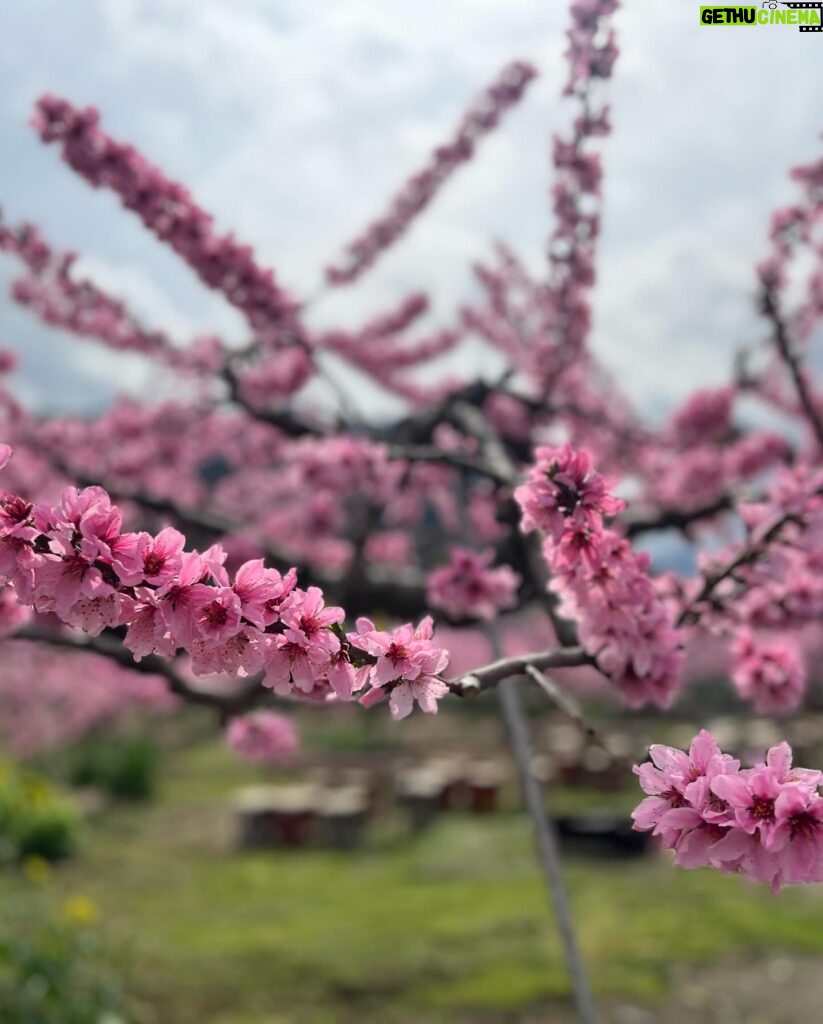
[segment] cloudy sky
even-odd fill
[[[409,237],[357,288],[323,297],[312,309],[315,324],[355,323],[415,288],[432,288],[436,322],[448,322],[453,309],[472,293],[470,264],[498,236],[513,245],[537,269],[548,224],[548,138],[567,123],[569,107],[560,101],[565,3],[555,0],[114,0],[30,0],[5,6],[0,48],[0,201],[9,220],[37,219],[56,246],[80,251],[86,271],[130,301],[150,323],[166,326],[182,339],[207,329],[242,339],[241,320],[148,235],[108,194],[96,193],[63,166],[26,126],[34,99],[46,89],[101,108],[109,133],[133,141],[214,213],[219,226],[236,230],[300,297],[316,292],[324,266],[453,126],[467,101],[512,57],[535,62],[542,76],[471,165],[461,170]],[[626,0],[617,20],[622,51],[611,91],[616,133],[606,147],[606,209],[594,344],[635,396],[656,415],[697,384],[724,380],[735,348],[758,334],[751,303],[753,261],[763,254],[769,211],[793,197],[787,167],[820,154],[823,123],[823,36],[777,26],[738,31],[700,26],[697,0]],[[0,297],[0,342],[20,352],[19,393],[42,410],[96,408],[118,390],[141,390],[153,384],[141,361],[114,356],[39,327]],[[0,265],[0,286],[4,294],[13,268],[6,259]],[[383,408],[367,388],[357,395],[369,408]]]

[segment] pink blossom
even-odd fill
[[[357,633],[348,635],[348,641],[353,647],[366,652],[376,659],[370,674],[370,682],[375,690],[384,689],[390,693],[390,707],[394,718],[403,718],[409,714],[416,699],[424,713],[436,713],[438,700],[448,693],[448,686],[437,677],[448,665],[448,653],[432,643],[433,625],[431,617],[425,617],[416,629],[407,624],[389,632],[377,630],[372,621],[364,617],[357,620]],[[372,690],[360,701],[368,706],[376,702],[377,698]]]
[[[35,570],[34,596],[36,609],[41,612],[52,611],[65,620],[74,605],[80,598],[96,598],[110,596],[113,592],[113,587],[105,582],[101,571],[80,555],[75,553],[67,546],[65,557],[53,556],[43,560]],[[53,544],[63,546],[63,538],[58,536],[54,538]]]
[[[318,682],[325,679],[330,668],[331,659],[340,649],[340,640],[328,627],[341,622],[344,616],[342,609],[325,607],[320,588],[312,587],[305,591],[294,589],[281,607],[281,620],[286,628],[282,633],[274,637],[273,645],[267,657],[265,685],[272,686],[278,693],[287,693],[292,684],[308,696]]]
[[[169,528],[158,534],[120,534],[121,512],[98,487],[84,490],[65,489],[59,506],[29,505],[13,494],[3,498],[7,530],[0,546],[0,570],[22,599],[95,636],[108,627],[127,626],[125,644],[137,660],[152,654],[171,656],[181,647],[189,653],[195,674],[225,672],[246,675],[265,670],[265,683],[286,695],[296,693],[309,700],[348,699],[368,685],[415,683],[412,696],[427,710],[434,710],[434,700],[448,691],[444,683],[434,678],[446,666],[448,654],[431,643],[432,621],[426,618],[416,630],[409,624],[389,634],[360,629],[353,650],[342,629],[343,609],[326,606],[320,588],[297,589],[294,569],[283,576],[256,559],[241,565],[232,581],[225,567],[226,551],[218,544],[201,553],[184,551],[182,535]],[[394,708],[399,710],[408,694],[402,689],[395,697]]]
[[[144,657],[156,653],[168,656],[174,654],[177,645],[168,628],[166,620],[153,592],[138,589],[136,592],[139,602],[129,624],[124,643],[138,663]]]
[[[657,827],[668,811],[699,803],[703,810],[709,801],[709,794],[702,785],[718,774],[735,773],[739,767],[739,762],[722,753],[713,736],[707,730],[701,730],[692,742],[688,752],[657,744],[650,747],[649,754],[651,761],[634,768],[643,789],[649,795],[633,813],[636,827],[646,829]]]
[[[310,694],[318,678],[323,678],[328,670],[331,655],[339,642],[332,635],[326,645],[322,646],[313,644],[301,632],[294,630],[289,630],[275,637],[266,659],[266,674],[262,684],[272,687],[277,693],[285,696],[290,694],[293,686],[304,693]]]
[[[307,591],[293,590],[280,608],[280,618],[288,626],[303,633],[307,638],[312,639],[329,626],[342,622],[344,618],[344,612],[341,608],[325,606],[322,591],[317,587],[310,587]]]
[[[0,588],[0,640],[12,634],[31,617],[31,611],[18,600],[13,587],[3,584]]]
[[[368,680],[369,672],[369,666],[363,666],[357,669],[349,661],[345,651],[342,647],[330,655],[329,663],[326,669],[326,679],[337,697],[343,701],[351,700],[353,693],[361,690]]]
[[[770,749],[766,763],[740,771],[739,763],[720,751],[712,736],[704,731],[695,739],[688,754],[673,748],[657,746],[650,749],[652,762],[634,768],[647,795],[633,813],[634,828],[659,835],[664,847],[675,850],[675,863],[684,868],[711,866],[727,872],[738,872],[778,890],[783,884],[823,881],[823,802],[817,793],[820,772],[793,768],[790,746],[784,742]]]
[[[66,623],[79,629],[91,636],[97,636],[105,629],[110,629],[132,622],[136,602],[127,595],[113,591],[107,595],[98,597],[82,597],[76,600],[64,617]]]
[[[226,730],[226,740],[229,747],[237,753],[251,761],[262,763],[280,763],[288,760],[296,751],[299,745],[298,736],[290,719],[276,712],[265,710],[258,710],[230,720]]]
[[[197,675],[208,675],[226,672],[234,673],[240,677],[247,677],[263,670],[270,649],[274,638],[251,626],[244,626],[233,632],[228,639],[218,643],[196,636],[190,648],[191,661],[193,672]]]
[[[210,588],[204,583],[209,575],[209,569],[203,556],[195,551],[182,554],[179,573],[156,591],[162,615],[169,630],[180,646],[190,647],[195,631],[194,616],[210,599]]]
[[[728,386],[722,388],[695,392],[681,408],[677,410],[672,419],[672,428],[678,443],[685,446],[715,441],[721,438],[729,431],[731,424],[731,415],[735,398],[735,390]]]
[[[765,764],[774,772],[777,779],[781,784],[792,783],[798,783],[811,792],[817,788],[823,779],[823,771],[793,767],[793,755],[791,747],[787,742],[783,741],[768,750]]]
[[[677,691],[684,658],[670,608],[657,592],[648,574],[649,556],[634,552],[626,540],[604,525],[603,517],[620,511],[625,504],[608,493],[606,481],[593,470],[589,454],[566,447],[559,449],[539,449],[537,465],[531,472],[529,482],[516,490],[524,530],[538,526],[547,534],[542,548],[553,577],[550,587],[560,596],[559,615],[577,621],[581,642],[597,659],[598,665],[613,681],[631,707],[649,702],[668,707]]]
[[[823,882],[823,800],[816,792],[800,786],[787,786],[779,794],[775,803],[775,815],[777,823],[772,834],[772,844],[779,853],[783,881],[790,884]]]
[[[245,562],[236,572],[233,587],[240,601],[243,616],[262,629],[278,620],[281,607],[295,588],[297,576],[295,569],[290,569],[284,576],[274,569],[266,568],[262,559]]]
[[[230,587],[214,587],[209,589],[208,598],[199,604],[194,615],[194,628],[200,637],[210,643],[217,644],[223,643],[239,632],[241,623],[241,603],[237,594]]]
[[[739,693],[743,698],[753,700],[756,710],[762,714],[791,711],[799,705],[805,693],[806,681],[805,668],[796,645],[786,639],[781,639],[771,642],[759,641],[746,629],[739,633],[734,645],[734,667],[732,671],[732,678]]]
[[[0,497],[0,537],[14,537],[29,541],[34,539],[37,533],[32,520],[33,504],[15,495],[8,494]],[[8,460],[7,455],[1,464]],[[5,444],[2,448],[9,448]]]
[[[567,445],[561,448],[541,447],[536,450],[536,462],[529,475],[529,483],[517,489],[515,496],[522,510],[522,526],[524,530],[538,529],[547,534],[555,541],[559,541],[568,525],[598,527],[602,517],[615,515],[625,507],[625,502],[608,494],[608,481],[593,470],[591,455],[585,451],[576,451]]]
[[[777,824],[775,806],[777,798],[784,788],[773,769],[765,766],[729,775],[720,776],[714,779],[711,786],[713,792],[725,801],[738,827],[751,834],[758,831],[762,842],[767,848],[771,846],[773,834]]]
[[[494,551],[475,552],[461,548],[453,548],[449,565],[436,570],[429,574],[427,582],[427,598],[431,607],[441,609],[454,618],[472,618],[491,620],[500,612],[515,605],[517,589],[520,583],[520,576],[507,565],[491,568],[494,557]]]
[[[144,582],[160,587],[169,582],[181,568],[185,537],[174,528],[166,527],[154,537],[146,533],[123,534],[114,540],[111,546],[112,565],[124,585],[134,585]]]
[[[442,681],[430,676],[422,676],[412,681],[402,681],[392,688],[389,699],[391,715],[396,720],[400,720],[411,714],[415,700],[424,713],[436,714],[438,710],[437,702],[449,693],[448,686]]]
[[[379,685],[401,679],[413,680],[422,675],[435,675],[444,670],[448,662],[448,654],[431,642],[433,634],[433,623],[431,617],[425,617],[415,630],[409,623],[390,632],[377,630],[372,621],[364,617],[357,620],[357,633],[347,635],[349,642],[374,656],[376,660],[373,672],[373,681]]]

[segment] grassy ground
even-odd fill
[[[521,1010],[567,994],[558,942],[533,860],[528,826],[513,812],[489,818],[446,818],[427,833],[410,838],[394,820],[374,831],[365,850],[352,854],[312,851],[233,853],[229,797],[234,786],[258,779],[256,773],[213,743],[202,743],[171,758],[159,800],[146,807],[120,807],[89,824],[82,857],[56,872],[45,891],[55,904],[80,893],[96,903],[111,934],[125,941],[127,968],[152,1024],[453,1024],[467,1020],[519,1019],[493,1015]],[[655,1001],[665,994],[675,966],[777,951],[823,953],[820,895],[815,891],[786,892],[777,898],[738,879],[707,872],[677,872],[656,857],[640,862],[573,861],[567,872],[586,958],[601,996]],[[12,873],[0,876],[0,903],[26,899],[20,880]]]

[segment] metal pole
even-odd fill
[[[597,1014],[577,941],[568,897],[562,872],[558,841],[543,790],[532,773],[530,744],[527,724],[516,682],[508,679],[501,682],[498,687],[500,701],[510,738],[524,800],[532,821],[539,862],[544,875],[564,949],[576,1006],[582,1024],[597,1024]]]

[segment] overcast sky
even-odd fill
[[[149,323],[168,327],[183,339],[205,329],[243,338],[240,318],[210,293],[107,194],[94,192],[39,143],[27,124],[34,99],[46,89],[101,108],[108,132],[134,142],[214,213],[221,228],[234,229],[299,297],[315,292],[325,265],[454,125],[467,101],[511,58],[535,62],[542,76],[469,166],[460,171],[406,240],[358,288],[324,297],[312,312],[315,323],[355,323],[419,286],[433,290],[436,320],[443,323],[472,291],[470,264],[496,236],[508,241],[537,269],[548,227],[548,139],[568,122],[570,104],[560,102],[566,4],[553,0],[76,0],[28,0],[5,5],[0,44],[0,201],[9,220],[37,219],[56,246],[81,251],[87,272],[131,301]],[[699,25],[698,0],[626,0],[617,20],[622,51],[610,89],[616,132],[605,148],[606,207],[594,344],[636,397],[656,415],[696,385],[725,379],[734,349],[759,330],[751,309],[754,261],[764,254],[769,211],[793,197],[786,169],[820,154],[823,123],[823,36],[778,26],[736,31]],[[146,388],[148,377],[139,360],[115,356],[44,329],[0,297],[0,342],[20,352],[19,393],[41,408],[83,409],[97,406],[118,390]],[[13,266],[1,261],[0,285],[5,293]],[[369,407],[380,400],[368,388],[357,394]]]

